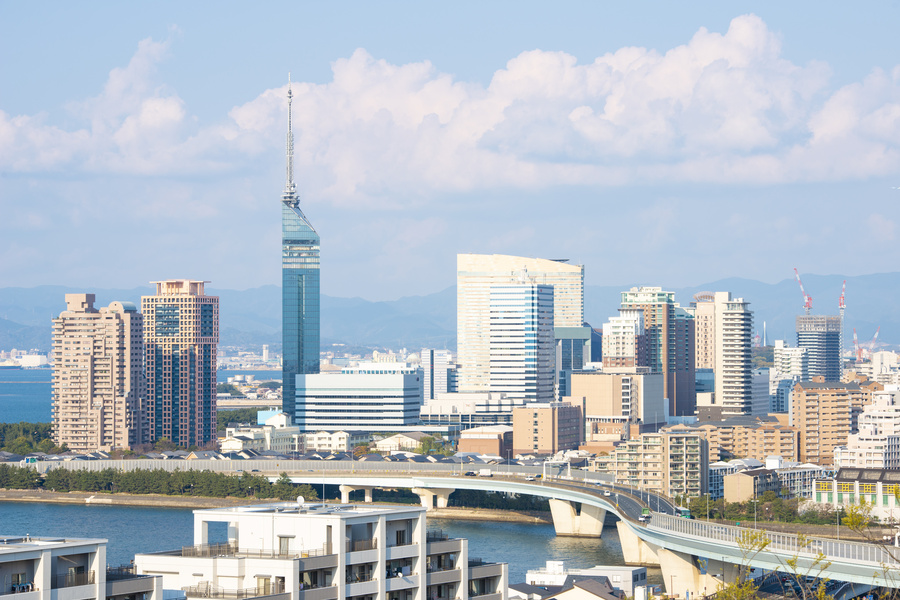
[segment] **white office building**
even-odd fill
[[[553,327],[582,327],[584,322],[583,300],[584,294],[584,268],[579,265],[571,265],[564,261],[500,255],[458,254],[457,259],[457,360],[459,367],[459,392],[480,392],[499,391],[491,389],[490,314],[491,288],[496,285],[517,284],[524,280],[534,284],[553,286]]]
[[[435,398],[437,394],[450,392],[451,372],[456,369],[452,353],[448,350],[439,350],[424,348],[421,352],[420,362],[423,373],[423,397],[425,401]]]
[[[240,598],[277,595],[279,600],[337,600],[354,599],[377,600],[466,600],[477,595],[480,600],[507,600],[508,569],[506,564],[471,564],[467,541],[427,532],[424,508],[375,505],[328,505],[297,502],[194,511],[194,545],[169,552],[136,555],[135,563],[139,573],[162,576],[164,590],[183,590],[189,598]],[[226,529],[218,544],[213,540],[215,526]]]
[[[299,452],[303,451],[300,444],[301,436],[299,427],[292,425],[290,416],[285,413],[279,413],[268,418],[263,425],[234,425],[226,428],[226,435],[220,445],[220,451],[225,452],[240,452],[245,450],[272,451],[283,453]]]
[[[490,291],[490,309],[489,330],[490,352],[490,389],[527,402],[549,402],[555,400],[555,345],[553,319],[554,294],[552,286],[526,283],[491,286]]]

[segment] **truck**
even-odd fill
[[[484,469],[479,469],[478,476],[481,477],[492,477],[492,474],[491,469],[487,468],[482,468]]]
[[[640,516],[638,521],[645,522],[649,522],[651,518],[651,510],[647,507],[642,507]]]

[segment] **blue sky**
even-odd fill
[[[156,2],[27,3],[5,1],[0,13],[0,287],[57,284],[91,287],[131,287],[167,277],[210,279],[215,287],[240,289],[279,282],[279,197],[283,186],[287,72],[293,74],[298,188],[304,210],[322,237],[323,293],[381,299],[434,292],[454,284],[456,252],[492,252],[570,259],[585,265],[587,284],[688,286],[735,275],[772,282],[791,277],[794,265],[805,273],[853,275],[897,270],[900,169],[900,47],[897,41],[898,3],[871,3],[863,12],[844,2],[605,3],[601,2],[312,3]]]

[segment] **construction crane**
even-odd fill
[[[880,326],[878,326],[872,340],[866,343],[860,344],[858,341],[857,333],[855,327],[853,330],[853,338],[856,357],[857,362],[862,362],[864,353],[866,353],[870,356],[875,351],[875,347],[880,330]]]
[[[812,298],[806,293],[799,274],[797,268],[794,268],[795,274],[796,279],[800,287],[804,300],[804,306],[805,314],[809,316],[812,306]]]
[[[857,363],[862,363],[862,349],[859,345],[858,340],[857,333],[855,328],[853,328],[853,341],[855,354]]]
[[[839,312],[841,320],[843,323],[845,308],[845,300],[846,280],[843,281],[842,290],[839,299]]]

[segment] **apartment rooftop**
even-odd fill
[[[38,549],[61,548],[66,547],[90,545],[105,545],[108,540],[97,538],[79,538],[47,537],[31,536],[26,534],[25,536],[17,535],[0,535],[0,555],[9,554]]]
[[[267,504],[229,507],[195,510],[194,514],[199,517],[242,514],[247,515],[262,515],[269,514],[289,517],[293,515],[307,518],[320,516],[327,517],[344,516],[348,517],[375,516],[414,512],[425,512],[424,507],[412,505],[408,506],[383,505],[375,504],[337,504],[307,503],[298,498],[298,502],[280,502]]]

